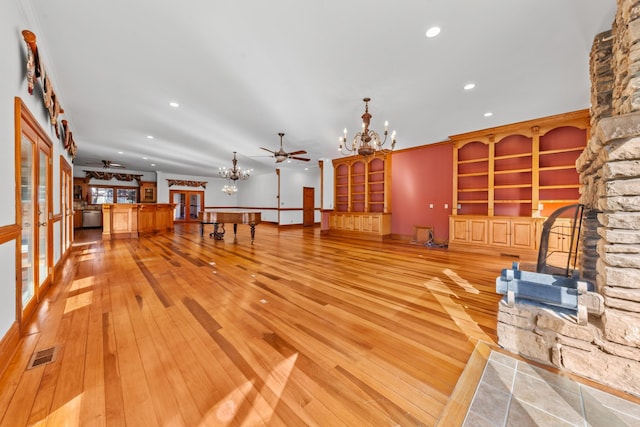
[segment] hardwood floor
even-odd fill
[[[409,244],[356,241],[321,236],[317,228],[282,230],[268,223],[257,226],[255,244],[250,244],[249,227],[238,226],[237,243],[229,229],[223,242],[200,236],[198,225],[178,225],[174,233],[124,240],[80,242],[81,232],[61,274],[40,307],[10,365],[0,377],[0,426],[46,425],[51,426],[125,425],[129,426],[296,425],[435,425],[477,341],[495,342],[498,295],[494,293],[496,275],[511,264],[512,258],[467,254]],[[33,352],[54,346],[58,349],[53,362],[25,370]]]

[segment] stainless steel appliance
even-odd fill
[[[83,217],[82,226],[85,228],[98,227],[102,227],[102,212],[99,210],[83,210]]]

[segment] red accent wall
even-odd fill
[[[397,235],[412,236],[414,232],[414,226],[432,226],[434,231],[434,238],[439,241],[448,240],[448,218],[452,211],[453,175],[453,146],[450,142],[423,146],[419,148],[396,152],[392,153],[391,204],[392,220],[391,233]],[[433,204],[433,208],[429,208],[429,204]]]

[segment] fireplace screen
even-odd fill
[[[577,274],[578,246],[583,217],[584,205],[580,204],[576,204],[563,207],[558,209],[551,214],[544,223],[540,243],[536,271],[542,273],[557,275],[562,275],[568,277],[573,276]]]

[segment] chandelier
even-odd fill
[[[242,170],[237,164],[236,151],[233,152],[232,168],[228,169],[225,167],[219,167],[219,175],[224,178],[233,181],[241,180],[245,180],[249,178],[250,174],[252,171],[251,169],[247,170]]]
[[[225,184],[222,188],[222,192],[227,193],[225,194],[231,195],[235,194],[238,190],[236,186],[232,184],[232,185]]]
[[[391,135],[391,144],[390,149],[382,149],[382,146],[386,143],[388,134],[388,122],[385,121],[384,128],[384,139],[381,139],[379,134],[369,128],[372,116],[368,111],[368,103],[371,99],[367,97],[362,100],[365,102],[365,112],[362,116],[362,130],[355,135],[350,145],[347,144],[347,128],[344,129],[344,135],[338,139],[340,143],[339,148],[343,155],[352,155],[356,153],[363,156],[373,155],[377,151],[387,152],[393,150],[396,142],[396,133],[394,130]]]
[[[238,190],[235,184],[236,180],[245,180],[249,178],[252,171],[252,169],[246,170],[242,170],[237,164],[236,151],[233,152],[232,168],[228,169],[225,167],[220,167],[218,173],[221,177],[226,179],[230,181],[230,182],[222,187],[222,191],[229,195],[235,194]]]

